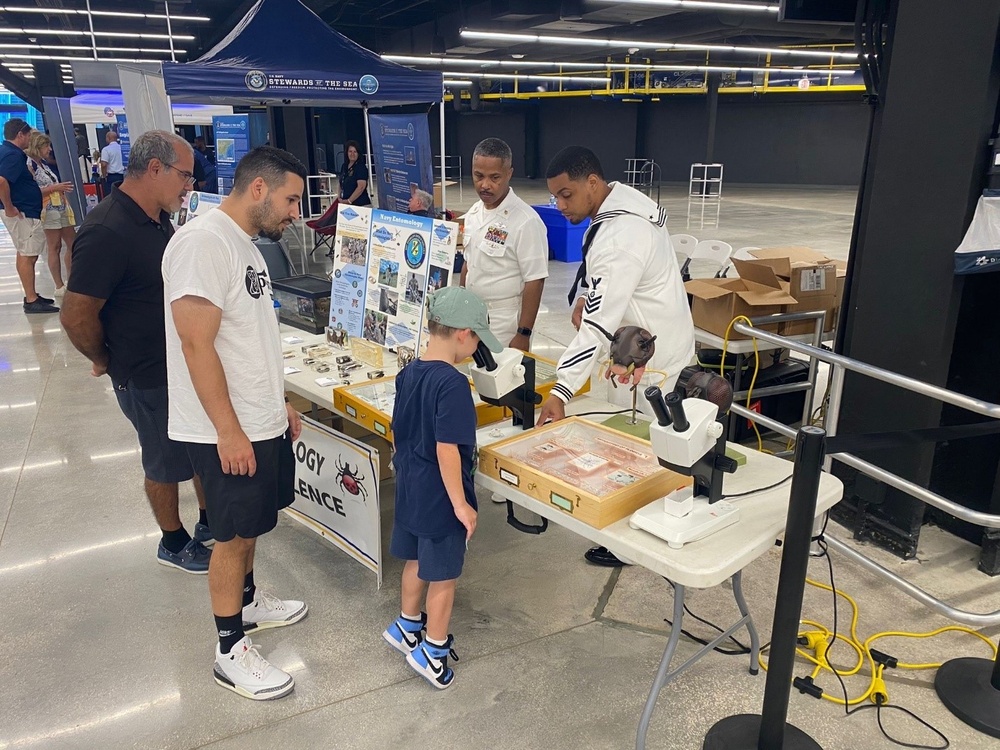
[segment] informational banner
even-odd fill
[[[379,208],[407,214],[411,197],[418,188],[433,196],[433,169],[427,113],[375,115],[369,116],[375,162],[373,180],[377,180],[377,189]]]
[[[361,337],[365,307],[369,246],[373,210],[369,207],[357,207],[342,203],[338,207],[337,232],[334,244],[330,323],[331,328],[346,330],[351,337]]]
[[[130,142],[128,122],[125,114],[116,114],[116,128],[118,136],[118,140],[121,150],[123,166],[127,167],[130,150]]]
[[[296,468],[293,503],[286,511],[289,515],[330,541],[360,563],[376,573],[378,588],[382,586],[379,487],[379,455],[376,449],[303,416],[301,435],[294,445]]]
[[[456,223],[362,207],[341,204],[338,208],[337,232],[334,243],[330,327],[345,329],[352,336],[364,338],[391,349],[400,346],[419,347],[424,327],[424,305],[428,292],[448,286],[457,248],[458,227]]]
[[[217,116],[212,118],[215,142],[218,191],[220,195],[228,195],[232,189],[233,180],[238,162],[251,148],[251,137],[250,116],[246,114],[236,114],[225,116]]]

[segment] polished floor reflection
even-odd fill
[[[5,609],[0,628],[0,750],[11,748],[393,748],[629,748],[663,646],[672,598],[668,584],[639,568],[610,572],[583,562],[584,541],[555,527],[539,538],[519,534],[504,523],[504,512],[486,499],[457,598],[453,627],[460,656],[454,689],[434,692],[380,638],[381,629],[398,613],[398,563],[387,559],[382,591],[372,576],[303,527],[285,519],[259,546],[256,581],[279,594],[309,601],[311,615],[299,625],[258,635],[263,652],[297,679],[294,694],[274,703],[254,703],[217,687],[211,677],[214,632],[205,581],[155,564],[157,533],[143,495],[137,443],[106,379],[94,379],[86,362],[69,344],[55,316],[24,316],[10,239],[0,232],[0,599]],[[853,191],[730,188],[718,205],[688,202],[684,189],[670,188],[663,193],[672,231],[743,245],[808,245],[846,258],[854,206]],[[758,710],[765,679],[748,675],[742,658],[712,655],[663,693],[649,733],[649,748],[699,749],[706,729],[726,714]],[[1000,607],[1000,588],[975,570],[976,548],[928,530],[918,563],[879,556],[882,563],[963,606],[984,611]],[[927,630],[947,623],[836,556],[837,584],[860,602],[859,633],[891,629]],[[842,709],[795,693],[788,715],[829,750],[894,747],[880,737],[872,712],[845,719]],[[946,713],[930,688],[933,672],[887,674],[891,701],[916,711],[964,750],[996,746]],[[535,343],[538,350],[556,357],[573,333],[567,319],[566,290],[576,268],[553,262]],[[743,577],[747,596],[765,641],[769,638],[778,552],[751,564]],[[936,661],[958,655],[983,655],[984,648],[968,638],[951,637],[905,646],[907,661]],[[693,592],[690,608],[701,617],[720,622],[734,614],[727,591]],[[804,616],[832,625],[829,594],[808,590]],[[901,740],[934,744],[926,731],[893,715],[885,724]],[[530,202],[547,202],[544,185],[518,182],[515,188]],[[193,491],[182,486],[182,514],[190,527],[196,519]],[[293,228],[287,235],[295,259],[312,238]],[[39,290],[50,295],[52,283],[39,261]],[[467,185],[452,204],[467,208],[473,197]],[[826,564],[813,561],[810,574],[823,581]],[[679,659],[694,652],[695,645],[682,639]],[[314,273],[327,270],[325,257],[310,264]],[[690,630],[707,637],[709,629],[692,622]],[[854,679],[847,686],[855,694],[864,688]]]

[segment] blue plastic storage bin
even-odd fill
[[[531,206],[539,215],[546,227],[550,258],[565,262],[580,262],[582,258],[582,247],[585,234],[590,224],[589,218],[577,226],[571,223],[554,207],[546,205],[535,205]]]

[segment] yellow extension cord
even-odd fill
[[[806,640],[807,645],[796,649],[798,656],[815,665],[810,676],[814,681],[822,672],[836,673],[842,678],[859,674],[867,663],[871,672],[867,689],[860,695],[846,701],[846,706],[855,706],[867,700],[877,704],[876,696],[881,696],[883,705],[887,703],[889,697],[883,677],[885,665],[876,662],[871,654],[871,646],[877,640],[890,637],[926,639],[947,632],[960,632],[969,634],[984,642],[990,649],[990,658],[996,660],[997,648],[989,638],[974,630],[961,626],[945,626],[929,632],[884,631],[871,636],[862,642],[857,635],[858,607],[854,599],[839,589],[836,594],[846,600],[852,608],[850,635],[836,633],[836,640],[842,641],[852,648],[858,658],[853,667],[839,670],[830,664],[827,654],[832,645],[833,631],[814,621],[802,620],[801,624],[815,629],[800,631],[799,638]],[[942,663],[906,663],[898,661],[895,668],[908,670],[935,669]],[[837,705],[845,705],[845,699],[828,694],[824,690],[820,697]],[[808,579],[808,585],[830,592],[834,591],[829,585]],[[761,667],[766,671],[767,665],[761,654],[758,660]]]
[[[837,632],[835,639],[848,645],[855,653],[857,660],[853,667],[838,670],[830,664],[827,655],[834,639],[833,631],[814,621],[804,620],[800,623],[815,629],[801,631],[798,638],[806,640],[806,646],[795,649],[798,656],[815,665],[810,676],[813,681],[824,672],[834,673],[843,678],[859,674],[867,664],[871,672],[868,686],[864,693],[845,702],[847,706],[857,705],[867,700],[877,704],[876,696],[881,696],[883,705],[888,702],[888,693],[882,676],[886,666],[876,662],[871,653],[871,646],[875,641],[885,638],[910,638],[925,639],[947,632],[958,632],[967,633],[983,641],[990,649],[993,661],[997,656],[997,648],[990,639],[976,631],[962,626],[945,626],[929,632],[884,631],[871,636],[862,643],[857,634],[859,610],[856,601],[844,592],[837,590],[836,595],[842,597],[852,606],[852,616],[849,636]],[[726,331],[719,370],[724,377],[725,359],[732,327],[741,320],[753,328],[752,322],[745,316],[738,316],[731,321]],[[754,346],[755,362],[753,375],[747,393],[746,407],[750,408],[760,363],[756,339],[752,339]],[[942,663],[922,663],[912,664],[897,661],[896,668],[912,670],[933,669],[940,667]],[[845,705],[844,699],[822,692],[820,698],[840,705]],[[831,586],[807,578],[806,583],[829,592],[835,591]],[[751,421],[758,443],[758,451],[764,452],[761,434],[755,422]],[[760,666],[766,671],[767,665],[762,654],[758,658]]]

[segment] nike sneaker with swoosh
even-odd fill
[[[407,655],[406,659],[408,664],[434,687],[438,689],[445,689],[451,686],[454,680],[454,672],[447,664],[449,656],[456,662],[460,659],[452,647],[455,638],[450,633],[444,646],[437,646],[424,639],[418,647]]]
[[[388,644],[404,655],[408,655],[418,647],[423,639],[423,632],[426,626],[427,614],[422,612],[419,620],[413,620],[400,616],[383,632],[382,637]]]

